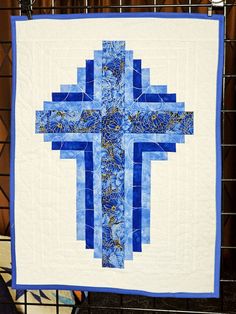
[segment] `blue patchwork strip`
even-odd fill
[[[149,86],[146,90],[145,88],[145,93],[146,93],[153,94],[151,93],[158,94],[167,94],[167,86],[163,85],[162,86],[160,85],[161,86],[157,85],[153,85]]]
[[[100,106],[99,110],[101,108],[101,104],[102,92],[101,88],[102,74],[102,51],[95,51],[94,54],[94,102],[98,103]]]
[[[145,68],[141,70],[142,72],[141,78],[142,80],[142,89],[145,90],[149,88],[150,86],[150,70],[149,68]]]
[[[102,258],[102,208],[101,197],[102,193],[101,188],[101,138],[100,134],[97,134],[97,138],[93,140],[93,151],[94,169],[93,173],[94,173],[93,179],[94,185],[93,183],[94,197],[94,257],[97,258]]]
[[[131,114],[137,114],[138,111],[145,112],[150,111],[163,113],[164,112],[170,111],[171,112],[179,112],[184,111],[185,107],[184,109],[185,106],[183,102],[161,102],[157,103],[141,102],[134,102],[136,103],[132,103],[126,106],[125,111],[127,116]],[[93,109],[98,109],[96,108],[90,108]]]
[[[52,142],[52,150],[83,150],[87,152],[92,152],[92,143],[88,142]]]
[[[64,111],[74,111],[79,113],[77,114],[81,114],[83,110],[98,110],[101,108],[101,104],[96,101],[91,102],[87,102],[85,103],[80,101],[76,102],[70,101],[55,102],[51,101],[50,102],[46,101],[48,102],[44,102],[44,110],[47,111],[53,110]]]
[[[65,142],[63,141],[69,142],[73,142],[77,141],[90,142],[94,141],[96,143],[101,141],[101,134],[87,133],[48,133],[44,134],[44,141],[47,142],[53,141],[56,142]]]
[[[84,152],[80,151],[78,153],[77,151],[76,164],[77,169],[76,176],[76,191],[77,189],[76,196],[76,220],[77,240],[85,240],[85,232],[86,218],[85,220],[86,212],[85,197],[86,193],[85,174],[86,169],[85,168],[84,156]],[[60,152],[63,153],[63,151]]]
[[[125,102],[126,104],[125,108],[129,107],[133,107],[132,106],[134,102],[133,95],[133,51],[126,51],[125,56]]]
[[[85,93],[86,91],[86,68],[78,68],[77,71],[77,84],[79,88],[79,90],[80,90]]]

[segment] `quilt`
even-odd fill
[[[220,138],[220,117],[223,59],[223,16],[217,15],[139,13],[131,14],[41,15],[29,20],[24,17],[12,17],[13,57],[13,83],[11,141],[11,220],[13,272],[13,287],[20,289],[66,289],[137,294],[152,296],[183,297],[219,297],[219,285],[221,181]]]

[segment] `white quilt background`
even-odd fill
[[[97,19],[16,21],[17,51],[16,120],[15,163],[15,243],[17,284],[59,285],[68,285],[115,288],[148,291],[157,293],[166,292],[214,292],[215,241],[216,233],[216,201],[215,197],[216,177],[215,121],[217,68],[218,58],[218,21],[211,20],[144,18],[119,18],[113,19],[95,18]],[[168,153],[168,161],[152,161],[151,177],[151,245],[143,245],[143,252],[134,254],[133,261],[125,261],[125,269],[102,268],[100,259],[93,259],[93,250],[86,250],[84,241],[76,241],[76,167],[75,160],[60,160],[59,151],[52,151],[51,144],[43,141],[43,135],[35,134],[35,111],[43,109],[43,101],[51,101],[51,93],[59,90],[61,84],[76,84],[77,67],[85,66],[85,59],[93,59],[94,50],[102,50],[102,40],[126,40],[126,50],[133,50],[135,59],[142,59],[142,66],[151,68],[151,84],[168,86],[168,93],[176,93],[178,101],[185,102],[185,111],[194,111],[194,135],[185,136],[185,143],[176,145],[177,153]]]

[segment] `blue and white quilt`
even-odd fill
[[[13,79],[11,180],[11,225],[12,235],[13,287],[23,289],[84,289],[88,291],[98,291],[174,297],[218,297],[219,291],[221,168],[220,153],[220,116],[223,57],[223,18],[219,16],[210,17],[203,15],[141,13],[137,14],[104,14],[35,16],[30,21],[23,17],[12,17],[14,74]]]

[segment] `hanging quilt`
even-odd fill
[[[151,296],[196,297],[218,297],[219,290],[221,171],[220,150],[220,116],[223,57],[223,17],[218,15],[211,17],[204,15],[139,13],[132,14],[41,15],[29,20],[24,17],[12,17],[13,53],[13,82],[11,168],[11,218],[13,273],[13,287],[20,289],[82,289],[93,291],[139,294]]]

